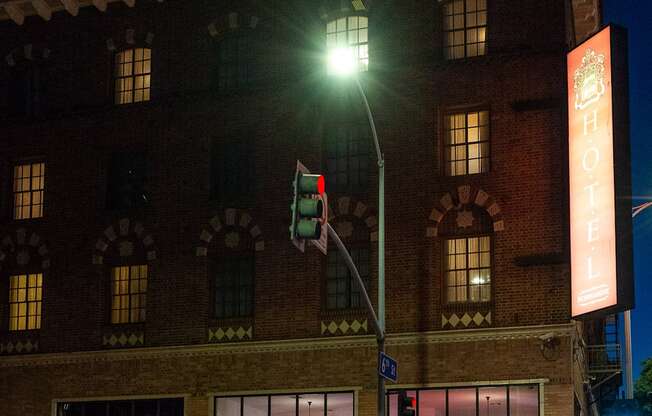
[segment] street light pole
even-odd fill
[[[350,48],[339,48],[329,52],[328,62],[330,74],[352,75],[363,102],[372,134],[376,153],[378,169],[378,286],[378,311],[377,320],[375,324],[378,343],[378,368],[380,368],[380,353],[384,352],[385,314],[385,209],[384,158],[381,151],[374,120],[366,95],[357,75],[358,69],[358,62]],[[385,379],[378,375],[378,416],[385,416]],[[329,226],[329,235],[336,234]],[[370,304],[369,305],[370,313],[376,317]],[[365,292],[364,285],[361,285],[361,291]],[[345,251],[342,244],[340,251]],[[351,268],[355,269],[355,265],[351,264]]]
[[[378,198],[378,321],[380,330],[384,335],[385,327],[385,206],[384,170],[385,166],[384,159],[379,143],[373,116],[368,101],[358,77],[354,76],[355,82],[364,104],[368,119],[371,129],[377,157],[379,189]],[[379,375],[378,378],[378,416],[385,416],[385,379]],[[378,341],[378,360],[380,360],[380,353],[384,351],[384,337]]]

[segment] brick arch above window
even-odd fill
[[[241,29],[248,29],[253,30],[259,27],[260,18],[254,14],[242,13],[233,11],[214,19],[211,22],[207,27],[209,35],[214,38],[221,39],[231,32]]]
[[[49,60],[52,51],[47,47],[43,45],[37,45],[30,43],[15,48],[8,53],[5,57],[5,63],[10,67],[14,67],[19,64],[24,63],[35,63],[37,64]]]
[[[42,269],[49,269],[50,265],[50,258],[49,249],[47,243],[43,242],[41,236],[34,232],[30,232],[23,228],[19,228],[13,233],[4,235],[0,243],[0,270],[12,267],[27,267],[35,265]]]
[[[207,226],[203,228],[199,237],[199,243],[196,247],[196,257],[207,257],[209,247],[213,241],[214,237],[218,236],[223,239],[223,243],[226,248],[237,250],[241,244],[240,233],[245,232],[251,240],[254,251],[263,251],[265,247],[265,241],[259,226],[247,211],[233,208],[228,208],[221,213],[212,217]]]
[[[428,225],[426,229],[426,237],[437,237],[441,232],[440,227],[444,222],[445,218],[450,211],[457,211],[457,215],[455,219],[459,228],[471,227],[473,222],[477,220],[472,206],[478,207],[485,211],[491,223],[491,229],[495,232],[504,231],[505,225],[501,208],[495,198],[483,190],[469,185],[464,185],[458,187],[455,191],[444,194],[432,210],[428,220]]]
[[[110,52],[115,52],[121,50],[133,48],[138,46],[150,48],[152,46],[155,36],[153,32],[137,31],[134,29],[126,29],[123,37],[115,38],[111,37],[106,39],[106,49]]]
[[[140,256],[148,261],[153,261],[157,259],[157,251],[154,239],[146,230],[142,223],[128,218],[122,218],[112,224],[104,230],[102,236],[97,239],[94,248],[92,260],[93,264],[98,265],[103,265],[107,259],[129,259]]]
[[[351,197],[344,196],[329,204],[329,222],[333,223],[335,229],[340,237],[344,240],[352,236],[354,229],[354,225],[351,220],[357,220],[363,223],[368,229],[370,241],[378,241],[378,220],[374,211],[361,201]]]

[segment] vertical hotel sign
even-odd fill
[[[631,262],[631,217],[624,225],[629,224],[630,244],[621,245],[622,238],[618,235],[622,230],[622,204],[617,197],[624,190],[619,188],[619,174],[627,175],[626,188],[629,193],[629,144],[626,136],[620,141],[620,134],[615,134],[613,66],[613,27],[607,27],[569,53],[567,58],[568,72],[569,148],[570,230],[571,243],[572,313],[574,317],[601,310],[612,310],[619,307],[624,299],[619,299],[619,278],[631,279],[631,267],[626,271],[630,276],[619,276],[623,256]],[[619,163],[618,157],[623,151],[626,155],[626,163]],[[617,171],[616,165],[626,165],[626,172]],[[617,253],[625,249],[628,253]],[[622,92],[626,95],[626,86]]]

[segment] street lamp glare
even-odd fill
[[[355,57],[351,48],[337,48],[328,52],[328,65],[329,73],[334,75],[345,76],[354,73],[356,69]]]

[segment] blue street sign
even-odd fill
[[[378,371],[381,376],[391,381],[395,382],[397,381],[398,367],[397,361],[390,357],[383,352],[380,352],[379,365]]]

